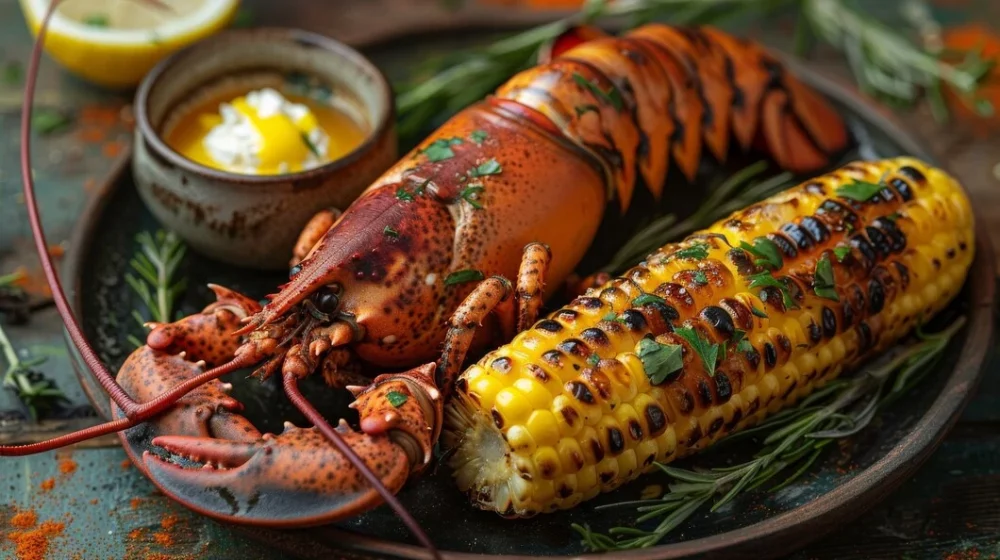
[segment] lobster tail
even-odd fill
[[[756,147],[771,157],[782,168],[802,175],[827,167],[848,146],[849,137],[843,120],[821,96],[802,84],[760,45],[732,37],[713,28],[684,29],[651,23],[621,37],[610,37],[591,27],[573,28],[551,44],[540,56],[545,64],[523,71],[498,89],[497,97],[523,104],[550,118],[563,135],[590,153],[603,167],[609,180],[609,193],[616,194],[623,211],[628,208],[639,176],[658,199],[661,194],[672,161],[689,181],[694,180],[704,151],[723,163],[729,154],[731,136],[744,152]]]

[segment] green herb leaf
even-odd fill
[[[902,215],[900,212],[894,212],[884,217],[892,222],[896,222],[900,217],[901,219]]]
[[[84,17],[82,21],[84,24],[91,27],[106,28],[108,27],[110,23],[107,15],[99,14],[91,14]]]
[[[388,226],[385,226],[383,231],[384,235],[388,236],[389,237],[396,238],[400,237],[398,231],[387,225]]]
[[[674,333],[683,338],[690,344],[692,348],[699,356],[709,376],[714,376],[715,372],[716,364],[719,358],[720,350],[720,344],[710,342],[702,338],[693,328],[685,327],[676,328]]]
[[[675,344],[663,344],[649,338],[642,338],[636,346],[636,354],[642,362],[645,373],[652,384],[659,385],[675,377],[683,369],[682,346]]]
[[[846,246],[838,246],[833,249],[834,254],[838,262],[843,262],[846,257],[851,253],[851,248]]]
[[[735,344],[745,339],[746,335],[746,331],[739,329],[734,329],[733,335],[730,337],[730,342]]]
[[[421,151],[430,162],[437,162],[446,160],[456,156],[451,147],[463,143],[462,138],[454,137],[449,139],[439,139],[433,142]]]
[[[594,353],[589,356],[587,361],[589,365],[594,366],[598,365],[600,358],[598,354]]]
[[[653,294],[645,293],[635,298],[632,302],[633,307],[641,307],[647,305],[651,303],[658,303],[665,304],[666,302],[663,298]]]
[[[612,84],[607,92],[605,91],[582,75],[575,72],[572,77],[577,84],[588,90],[597,97],[611,105],[617,111],[622,111],[624,104],[621,95],[617,88]]]
[[[461,198],[465,200],[476,209],[482,209],[483,207],[481,203],[477,200],[479,193],[483,193],[484,189],[483,185],[479,184],[470,184],[459,193]]]
[[[753,351],[754,349],[752,345],[748,339],[740,340],[736,346],[736,350],[744,353]]]
[[[617,314],[614,312],[610,312],[606,314],[602,317],[603,322],[604,321],[615,321],[617,318]]]
[[[783,262],[781,252],[775,243],[766,237],[758,237],[753,240],[753,246],[742,240],[739,247],[758,258],[753,262],[757,265],[767,266],[773,270],[777,270],[781,269]]]
[[[403,201],[410,202],[414,200],[414,196],[410,193],[402,186],[399,186],[395,194],[396,198]]]
[[[3,83],[10,86],[20,85],[23,78],[23,69],[20,63],[16,61],[10,61],[5,64],[3,74]]]
[[[404,404],[408,400],[408,396],[406,394],[396,391],[389,391],[386,395],[386,400],[395,408],[397,408]]]
[[[867,201],[873,197],[886,187],[884,185],[855,180],[855,182],[850,184],[845,185],[836,189],[836,194],[841,197],[851,199],[862,202]]]
[[[447,286],[483,280],[485,278],[484,274],[480,271],[472,269],[465,269],[450,273],[445,279],[444,284]]]
[[[470,140],[476,144],[481,145],[488,138],[488,134],[485,130],[477,129],[470,134]]]
[[[678,250],[673,253],[673,257],[681,259],[689,259],[700,260],[708,258],[709,244],[702,242],[696,242],[683,249]]]
[[[491,159],[477,166],[469,171],[469,177],[478,177],[499,174],[502,170],[500,165],[493,157]]]
[[[701,285],[705,285],[708,283],[708,279],[705,273],[701,270],[697,270],[694,275],[694,279],[697,284]]]
[[[748,288],[763,287],[775,287],[781,292],[785,309],[798,309],[798,305],[791,296],[785,283],[774,278],[769,271],[764,271],[747,277],[750,282]]]
[[[303,142],[307,147],[312,154],[316,157],[322,157],[320,152],[316,145],[314,144],[305,132],[300,132],[300,136]]]
[[[33,113],[31,122],[32,128],[36,133],[43,135],[51,134],[62,130],[68,127],[72,121],[69,116],[55,109],[47,108],[37,108]]]
[[[839,297],[835,289],[834,275],[831,261],[828,253],[823,253],[817,263],[814,278],[814,291],[817,296],[834,301],[839,301]]]
[[[768,318],[768,315],[762,310],[752,305],[750,307],[752,314],[760,318]]]
[[[598,113],[599,109],[596,105],[590,104],[583,104],[585,105],[576,106],[574,107],[575,111],[577,117],[580,117],[589,112],[593,112]]]

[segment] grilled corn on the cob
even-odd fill
[[[789,405],[860,362],[889,347],[924,319],[941,310],[960,290],[973,257],[973,219],[968,200],[955,180],[940,170],[908,157],[878,162],[854,163],[738,212],[679,243],[667,245],[633,269],[553,313],[467,370],[460,378],[447,412],[445,445],[455,451],[450,461],[459,485],[479,507],[513,517],[572,507],[633,479],[654,465],[688,455]]]

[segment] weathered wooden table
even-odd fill
[[[0,557],[15,557],[14,543],[8,539],[21,519],[14,514],[32,510],[41,521],[54,521],[48,538],[48,558],[281,558],[231,529],[192,514],[157,493],[128,463],[113,439],[103,439],[96,446],[0,462]],[[997,558],[1000,554],[1000,351],[994,351],[986,380],[955,430],[914,479],[857,522],[795,556],[801,558]],[[47,62],[41,76],[38,106],[62,110],[74,120],[66,131],[40,138],[35,142],[36,176],[50,243],[65,242],[83,204],[120,155],[131,134],[121,118],[131,96],[92,88]],[[20,188],[16,138],[21,100],[21,85],[10,63],[25,60],[31,42],[15,0],[0,0],[0,64],[6,71],[0,87],[0,274],[22,266],[37,274]],[[261,0],[248,3],[257,20],[274,25],[303,26],[353,43],[457,20],[436,1],[380,0],[340,0],[332,10],[324,3],[290,2],[268,3]],[[925,111],[907,116],[905,123],[969,188],[981,216],[989,223],[994,246],[1000,249],[1000,140],[980,138],[965,126],[937,126]],[[86,402],[72,375],[56,314],[50,309],[35,313],[27,325],[6,327],[16,347],[49,359],[41,366],[77,404]],[[1000,6],[984,2],[949,2],[937,12],[948,24],[973,17],[1000,24]],[[6,421],[0,415],[0,442],[25,437],[25,433],[67,430],[82,421],[51,421],[39,427]],[[845,68],[833,53],[821,53],[814,65],[849,82]],[[18,408],[15,398],[6,391],[0,391],[0,411]],[[787,45],[787,30],[768,30],[767,41]],[[500,18],[514,24],[519,16],[505,12]]]

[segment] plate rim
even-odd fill
[[[691,540],[665,544],[645,549],[615,552],[615,558],[637,560],[706,557],[772,557],[791,552],[819,539],[860,516],[866,509],[881,501],[920,468],[941,443],[973,396],[985,368],[986,356],[994,340],[993,308],[995,304],[995,254],[980,214],[973,209],[976,226],[976,254],[967,278],[970,302],[965,337],[956,363],[942,391],[905,436],[879,459],[840,486],[796,508],[741,528]],[[73,230],[65,264],[72,310],[78,321],[83,323],[81,283],[87,253],[99,224],[95,217],[101,215],[130,168],[131,148],[125,151],[85,205]],[[803,82],[840,103],[896,141],[903,150],[914,157],[936,164],[937,158],[909,136],[896,119],[861,96],[789,55],[778,54]],[[324,528],[323,543],[337,536],[336,551],[404,558],[430,558],[423,548],[328,526]],[[80,360],[80,355],[64,332],[72,364],[85,395],[106,419],[110,411],[109,402],[101,387]],[[227,525],[288,552],[302,553],[311,546],[302,542],[292,543],[287,532]],[[535,555],[488,555],[441,550],[443,558],[457,560],[482,559],[527,560]],[[586,552],[581,554],[549,556],[543,558],[567,560],[604,554]]]

